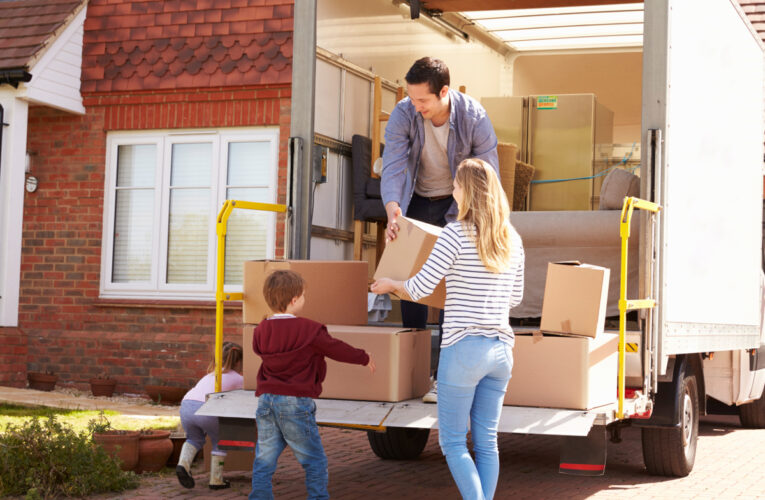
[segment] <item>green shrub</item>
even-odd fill
[[[117,492],[138,487],[138,480],[132,472],[121,471],[118,463],[99,446],[95,446],[86,432],[77,433],[69,427],[58,422],[54,415],[43,420],[35,418],[20,425],[10,424],[0,436],[0,495],[25,495],[29,498],[79,497],[96,493]]]

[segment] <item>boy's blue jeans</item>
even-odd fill
[[[513,360],[511,346],[494,337],[470,335],[450,346],[441,349],[439,364],[438,401],[439,443],[452,475],[463,498],[471,500],[493,499],[496,488],[499,471],[499,461],[497,441],[497,429],[506,388],[511,376]],[[475,456],[475,463],[468,450],[466,440],[469,427]]]
[[[328,462],[323,448],[315,419],[316,406],[312,398],[279,395],[264,393],[259,397],[256,418],[258,437],[252,475],[252,490],[249,496],[249,500],[273,500],[272,477],[276,467],[278,458],[286,446],[290,447],[298,461],[304,469],[306,476],[305,482],[309,500],[328,499]]]

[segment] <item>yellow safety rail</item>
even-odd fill
[[[617,418],[622,419],[624,415],[625,382],[626,318],[627,310],[651,308],[655,307],[656,301],[652,299],[636,300],[627,300],[626,295],[627,291],[628,245],[632,213],[635,208],[643,209],[656,213],[662,208],[655,203],[633,197],[625,197],[620,222],[621,250],[621,271],[619,307],[619,343],[618,347],[619,367],[618,390],[618,403]]]
[[[216,326],[215,349],[215,392],[221,392],[222,360],[223,318],[223,306],[224,300],[242,300],[243,293],[232,293],[224,294],[225,252],[225,238],[228,219],[234,208],[274,212],[286,212],[286,205],[232,200],[226,200],[218,215],[216,224],[217,242],[216,304]]]

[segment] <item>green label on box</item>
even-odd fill
[[[558,101],[558,96],[537,96],[537,109],[557,109]]]

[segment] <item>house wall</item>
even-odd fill
[[[82,81],[85,115],[79,116],[43,106],[30,106],[27,148],[33,155],[32,173],[40,180],[38,190],[25,196],[22,247],[19,328],[0,328],[0,385],[24,385],[27,371],[52,371],[59,375],[59,384],[86,388],[88,379],[105,372],[118,380],[117,392],[142,393],[144,384],[165,384],[190,387],[205,373],[212,356],[215,333],[215,302],[99,299],[107,137],[109,131],[269,126],[279,128],[277,203],[286,203],[287,145],[290,130],[292,0],[272,0],[266,5],[248,9],[244,1],[214,2],[203,0],[179,2],[90,0],[85,24]],[[228,305],[224,315],[224,339],[241,342],[241,304]],[[285,256],[284,216],[277,218],[276,257]],[[163,47],[165,52],[148,53]]]

